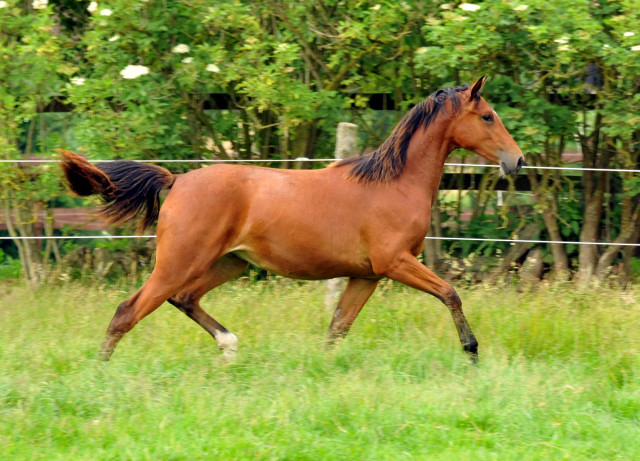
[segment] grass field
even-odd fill
[[[459,289],[469,320],[480,343],[480,365],[470,366],[460,350],[455,330],[446,308],[433,298],[398,286],[388,286],[375,293],[355,324],[348,338],[332,351],[324,350],[323,339],[331,314],[322,308],[323,284],[273,281],[256,284],[238,282],[223,286],[204,299],[203,306],[240,338],[240,355],[233,364],[224,364],[212,339],[187,317],[166,303],[123,339],[109,364],[98,362],[97,350],[116,305],[132,291],[128,288],[70,285],[34,289],[18,284],[0,284],[0,459],[173,460],[201,459],[374,460],[428,459],[441,460],[640,459],[640,289],[576,291],[565,285],[518,292],[512,287]]]

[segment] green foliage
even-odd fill
[[[35,11],[22,7],[23,2],[9,0],[4,7],[0,9],[0,54],[3,64],[0,68],[0,118],[4,121],[0,126],[0,158],[7,158],[16,155],[18,139],[23,135],[25,123],[29,123],[37,117],[37,109],[59,93],[61,85],[57,73],[62,63],[60,55],[60,38],[52,34],[55,23],[51,6]]]
[[[9,256],[5,255],[3,251],[0,248],[0,280],[14,280],[20,278],[21,267],[21,263],[19,259],[15,259]]]
[[[58,73],[63,64],[60,51],[62,38],[52,34],[56,24],[52,6],[35,10],[25,7],[23,2],[9,0],[4,7],[0,9],[0,57],[3,63],[0,69],[0,159],[18,158],[23,152],[28,154],[45,149],[45,138],[41,136],[39,145],[34,145],[35,124],[42,123],[42,116],[38,114],[38,110],[60,93],[61,83]],[[0,201],[12,199],[23,200],[46,200],[57,192],[59,181],[57,173],[52,173],[47,165],[38,167],[38,171],[32,168],[18,168],[11,164],[0,164]]]
[[[561,153],[568,145],[594,151],[589,161],[595,166],[603,149],[612,151],[610,165],[634,169],[639,162],[640,44],[638,0],[601,1],[573,0],[512,2],[503,0],[488,0],[478,4],[430,2],[245,1],[239,0],[172,2],[111,0],[105,3],[58,1],[21,2],[9,0],[0,8],[0,119],[0,159],[35,153],[50,157],[54,147],[73,147],[97,158],[261,158],[267,160],[332,155],[335,122],[347,119],[362,125],[362,144],[372,148],[382,141],[405,110],[437,88],[475,81],[481,74],[491,75],[484,91],[525,153],[529,164],[552,166],[561,164]],[[0,164],[0,200],[31,214],[36,204],[52,203],[61,192],[55,171],[41,166],[22,169]],[[575,194],[555,172],[543,179],[536,210],[553,208],[553,197]],[[68,121],[38,114],[44,104],[63,96],[75,106],[71,131],[64,126]],[[640,195],[633,176],[622,181],[625,211],[610,210],[609,216],[633,217]],[[370,93],[388,93],[398,110],[372,118],[367,108]],[[229,108],[219,111],[211,95],[228,94]],[[502,227],[489,223],[472,223],[468,233]],[[580,219],[573,215],[564,236],[580,234],[575,228]],[[578,212],[583,213],[588,196],[577,194]],[[176,172],[193,167],[187,163],[173,166]],[[555,218],[569,222],[560,211]]]

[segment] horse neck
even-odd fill
[[[445,161],[450,152],[457,147],[452,143],[449,133],[450,120],[439,116],[427,128],[416,131],[411,140],[408,148],[406,164],[401,178],[406,184],[410,184],[424,191],[431,200],[435,199],[440,183]]]

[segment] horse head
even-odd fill
[[[499,165],[503,174],[516,174],[524,164],[525,159],[520,149],[506,129],[497,113],[493,109],[481,96],[481,90],[485,83],[487,77],[484,76],[462,93],[467,96],[463,99],[456,123],[452,124],[452,140],[454,145],[474,152],[485,158],[491,162]]]

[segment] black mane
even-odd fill
[[[348,176],[356,181],[373,182],[385,182],[397,178],[402,172],[406,163],[407,151],[411,138],[419,128],[429,126],[434,119],[444,111],[444,105],[447,100],[452,102],[454,116],[459,110],[461,105],[459,93],[468,89],[470,85],[465,85],[438,90],[412,108],[406,116],[399,122],[390,135],[381,146],[372,153],[365,156],[352,158],[341,161],[335,166],[352,166]]]

